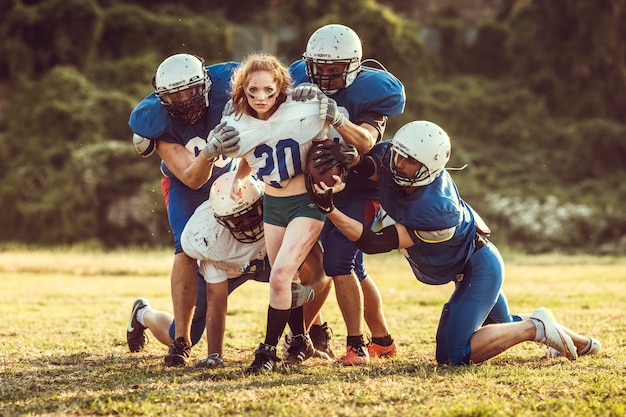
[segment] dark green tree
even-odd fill
[[[546,98],[550,109],[561,115],[577,118],[605,117],[624,122],[626,118],[626,30],[623,23],[626,19],[626,8],[624,2],[619,0],[530,0],[521,3],[513,11],[510,21],[511,31],[510,35],[515,76],[525,79],[531,88]]]

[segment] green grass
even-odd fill
[[[383,416],[626,416],[626,258],[569,257],[554,255],[532,257],[505,253],[507,272],[505,289],[513,312],[529,312],[542,305],[550,307],[562,323],[602,341],[601,353],[574,361],[542,358],[544,347],[533,343],[523,343],[480,366],[454,367],[436,365],[434,337],[441,308],[452,290],[452,285],[433,287],[418,283],[399,254],[368,256],[366,265],[383,293],[387,320],[401,351],[394,360],[373,360],[369,367],[349,368],[312,359],[289,373],[246,377],[242,375],[264,333],[268,290],[267,285],[252,282],[244,285],[230,297],[225,352],[228,367],[220,370],[171,369],[161,366],[167,348],[153,338],[143,353],[129,354],[125,340],[125,330],[132,301],[140,295],[149,298],[153,307],[171,311],[169,277],[172,255],[169,251],[133,251],[108,253],[60,249],[52,251],[11,249],[0,253],[0,416],[37,415],[235,416],[350,416],[354,415]],[[332,346],[337,354],[343,349],[345,330],[333,292],[322,313],[334,331]],[[194,360],[207,354],[204,340],[191,351]]]

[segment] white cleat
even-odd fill
[[[587,350],[577,352],[578,356],[592,355],[600,351],[601,347],[601,344],[599,340],[593,338],[589,338],[591,344]],[[556,358],[561,356],[560,352],[553,348],[549,347],[546,351],[544,356],[547,358]]]
[[[552,312],[546,308],[542,307],[534,311],[530,318],[541,321],[544,325],[545,331],[545,338],[539,342],[547,345],[547,346],[556,350],[563,356],[570,360],[576,360],[578,355],[577,356],[576,348],[571,338],[558,324]]]

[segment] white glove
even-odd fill
[[[343,125],[345,117],[339,110],[338,106],[335,100],[334,100],[325,96],[320,99],[320,115],[321,119],[325,120],[331,124],[336,128],[339,128]]]
[[[227,126],[226,122],[222,122],[214,128],[212,136],[210,140],[204,148],[203,153],[206,158],[209,162],[214,162],[223,154],[231,153],[237,151],[239,148],[238,142],[240,141],[239,132],[231,126]]]
[[[156,147],[156,142],[152,139],[146,138],[136,134],[133,134],[133,144],[136,150],[142,157],[146,158],[150,156],[155,151]]]
[[[234,113],[235,109],[231,98],[225,105],[222,112],[222,118],[225,117],[229,116]]]
[[[295,101],[305,101],[310,100],[316,98],[320,98],[324,95],[316,84],[310,83],[302,83],[295,87],[292,93],[292,99]]]
[[[291,309],[301,306],[305,303],[314,299],[315,293],[312,287],[303,285],[299,282],[291,282],[292,302]]]

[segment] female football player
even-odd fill
[[[287,365],[298,364],[316,353],[305,331],[302,306],[292,310],[291,287],[292,281],[298,281],[298,269],[316,243],[324,223],[324,217],[311,202],[307,194],[303,174],[306,157],[314,139],[322,137],[328,129],[325,120],[320,117],[320,100],[301,102],[292,101],[289,95],[293,83],[286,67],[275,57],[267,54],[252,54],[244,60],[232,77],[232,101],[234,112],[223,119],[229,127],[236,128],[240,135],[239,149],[227,155],[241,160],[237,175],[240,180],[251,174],[266,184],[263,211],[266,248],[271,267],[270,278],[270,296],[265,341],[256,349],[255,359],[245,373],[255,374],[265,370],[273,370],[277,364],[276,347],[288,322],[295,341],[286,360]]]

